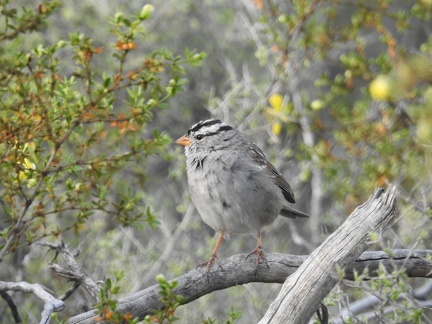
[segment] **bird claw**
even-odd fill
[[[208,274],[210,270],[212,265],[215,263],[217,263],[221,270],[224,271],[217,256],[218,255],[212,255],[209,260],[203,263],[199,264],[196,268],[196,269],[200,267],[206,267],[206,274]]]
[[[268,269],[269,267],[266,258],[262,250],[262,248],[259,244],[257,247],[246,256],[246,261],[252,254],[256,255],[255,270],[256,271],[257,271],[259,263],[259,261],[261,258],[266,265]]]

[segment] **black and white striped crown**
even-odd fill
[[[221,120],[217,119],[208,119],[199,122],[193,125],[188,131],[188,136],[193,134],[197,134],[198,133],[204,136],[209,136],[217,134],[224,131],[232,130],[234,128],[222,122]]]

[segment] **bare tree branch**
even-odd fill
[[[372,318],[372,315],[376,313],[370,310],[378,307],[384,302],[376,296],[373,295],[369,295],[365,297],[355,301],[349,304],[347,308],[342,309],[340,313],[340,317],[333,320],[332,323],[335,324],[341,324],[345,323],[345,318],[355,316],[361,314],[365,318]],[[432,281],[428,281],[422,286],[412,291],[408,292],[410,301],[411,300],[420,307],[426,307],[430,308],[432,304],[432,301],[429,296],[432,291]],[[383,313],[388,313],[395,310],[395,307],[391,306],[384,308]],[[406,293],[403,297],[397,300],[407,299]],[[368,311],[368,313],[364,313]]]
[[[21,323],[22,321],[17,308],[11,296],[5,291],[0,291],[0,296],[5,300],[8,305],[10,309],[15,322],[16,323]],[[1,315],[0,317],[1,319]]]
[[[398,214],[395,203],[396,196],[395,187],[391,187],[386,193],[383,189],[376,189],[367,202],[357,208],[339,228],[322,244],[314,251],[294,274],[286,280],[278,296],[273,302],[260,323],[307,323],[318,308],[321,302],[340,279],[339,272],[354,262],[367,247],[371,232],[381,232],[393,223]]]
[[[282,283],[289,277],[313,282],[315,288],[322,284],[318,278],[324,278],[327,283],[322,292],[308,295],[318,295],[319,303],[338,280],[341,280],[341,273],[335,270],[345,271],[344,279],[353,280],[355,272],[363,274],[367,268],[367,276],[363,276],[364,279],[372,278],[377,275],[380,265],[390,272],[396,270],[400,271],[404,270],[409,277],[432,277],[430,257],[432,250],[395,250],[388,253],[380,251],[376,252],[366,252],[354,260],[368,244],[369,233],[375,230],[383,230],[392,222],[397,214],[394,202],[395,196],[393,188],[386,193],[379,188],[366,203],[356,209],[343,225],[321,246],[310,256],[302,256],[279,254],[267,254],[268,268],[262,265],[256,272],[254,260],[246,261],[246,254],[235,255],[221,263],[224,271],[217,268],[207,275],[203,269],[195,269],[175,279],[179,284],[172,292],[185,298],[183,304],[188,303],[206,294],[233,286],[254,282]],[[116,310],[123,313],[130,313],[135,317],[142,319],[155,310],[160,310],[164,308],[164,304],[160,301],[159,286],[155,285],[124,298],[120,299]],[[69,318],[69,323],[90,323],[97,314],[95,310]],[[312,311],[308,315],[307,321],[316,309],[307,300],[309,307]],[[311,290],[303,285],[300,294]],[[300,298],[298,294],[292,301],[296,302]],[[299,267],[303,267],[301,271],[296,271]],[[304,272],[308,272],[308,276],[303,276]]]
[[[431,281],[429,282],[428,282],[419,288],[415,289],[412,294],[413,294],[413,297],[418,300],[427,300],[432,291],[432,281]]]
[[[4,282],[0,281],[0,291],[4,291],[3,292],[11,290],[16,291],[30,292],[34,294],[45,302],[44,309],[41,314],[41,319],[40,324],[44,324],[49,322],[50,315],[54,312],[58,312],[63,310],[65,306],[64,302],[56,298],[46,291],[46,290],[42,285],[38,284],[32,284],[25,282],[16,282],[18,283],[10,282]]]
[[[379,311],[375,310],[376,311],[371,311],[364,313],[362,313],[361,318],[366,322],[372,321],[374,323],[376,322],[377,318],[379,318],[384,314],[389,314],[394,312],[396,307],[392,306],[387,306],[379,309]],[[422,308],[431,308],[432,306],[432,301],[418,301],[418,306]],[[420,324],[421,323],[428,324],[432,323],[432,321],[428,318],[424,316],[422,316]],[[347,322],[342,319],[336,319],[331,323],[334,324],[343,324]],[[377,298],[378,302],[375,304],[378,305],[382,302]]]
[[[218,267],[206,277],[204,269],[194,269],[172,280],[178,282],[178,287],[172,292],[185,298],[184,305],[202,296],[215,291],[253,282],[276,283],[282,283],[297,270],[308,257],[295,255],[265,253],[270,269],[261,264],[255,277],[255,260],[245,260],[247,254],[237,254],[221,262],[224,271],[220,271]],[[365,252],[351,265],[346,270],[345,280],[354,280],[354,272],[361,273],[367,268],[369,275],[366,279],[374,277],[377,273],[380,265],[390,271],[404,269],[409,277],[417,277],[432,278],[431,268],[432,262],[429,258],[432,254],[432,250],[395,250],[389,255],[382,251],[376,251]],[[135,317],[143,318],[154,310],[160,310],[165,307],[160,301],[159,286],[155,285],[119,300],[117,311],[124,313],[130,312]],[[94,310],[70,318],[68,323],[92,323],[92,318],[97,315]]]
[[[80,284],[81,283],[75,282],[74,285],[69,288],[63,295],[64,296],[60,296],[59,299],[64,301],[65,300],[71,296],[75,291],[76,290],[79,288]]]
[[[56,264],[50,264],[50,268],[60,276],[76,282],[82,285],[84,289],[88,292],[94,302],[98,301],[99,288],[95,282],[89,277],[81,266],[76,262],[75,258],[78,253],[76,252],[74,253],[70,251],[68,246],[62,242],[59,244],[55,244],[43,241],[37,244],[48,247],[56,251],[56,257],[58,253],[63,257],[70,270],[67,270]]]

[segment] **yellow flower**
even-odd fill
[[[280,133],[282,126],[280,122],[274,122],[272,125],[272,131],[274,135],[278,136]]]
[[[32,170],[36,169],[36,165],[27,158],[24,158],[24,162],[23,166],[27,169],[34,169]]]
[[[391,87],[391,83],[389,79],[389,77],[383,75],[379,75],[376,79],[371,82],[369,86],[369,91],[373,99],[377,100],[384,101],[388,100],[390,97]]]
[[[276,93],[271,96],[270,95],[269,102],[273,109],[280,111],[282,108],[283,100],[285,99],[281,95]]]
[[[30,169],[34,170],[36,169],[36,165],[29,159],[28,158],[24,158],[24,163],[18,163],[20,164],[26,169],[22,171],[19,171],[18,177],[20,181],[24,180],[28,178],[30,174]]]

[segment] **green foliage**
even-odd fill
[[[242,313],[241,311],[237,311],[233,308],[235,307],[231,307],[230,312],[227,314],[229,318],[225,323],[228,324],[234,324],[236,321],[237,320],[241,318]],[[209,318],[201,322],[204,324],[213,324],[218,323],[216,320]]]
[[[371,246],[380,249],[383,240],[392,241],[389,246],[430,246],[431,216],[430,204],[432,117],[431,59],[432,55],[432,38],[423,32],[430,29],[432,8],[429,0],[407,1],[302,1],[256,0],[245,5],[227,1],[157,1],[144,5],[131,2],[110,2],[109,8],[100,8],[99,3],[47,1],[33,7],[25,1],[0,0],[0,257],[19,273],[23,268],[24,278],[45,282],[43,258],[32,243],[41,238],[63,238],[85,248],[80,257],[92,277],[105,277],[103,272],[123,269],[128,279],[121,282],[123,291],[142,288],[153,283],[155,273],[178,274],[192,267],[207,257],[211,239],[199,220],[185,221],[183,215],[190,212],[184,169],[184,157],[164,130],[176,137],[194,122],[211,114],[247,131],[247,136],[262,146],[276,166],[280,167],[295,189],[300,209],[306,209],[310,199],[321,210],[315,222],[290,226],[283,221],[264,232],[267,251],[307,254],[377,187],[391,182],[399,186],[401,218],[390,236],[383,239],[381,233],[370,233]],[[408,278],[401,272],[386,272],[382,268],[379,277],[371,279],[368,272],[356,273],[354,282],[345,282],[343,269],[336,269],[341,282],[327,298],[326,303],[335,317],[353,301],[363,298],[377,288],[381,302],[376,311],[381,320],[419,322],[430,314],[416,305],[408,292],[422,283]],[[178,317],[198,322],[212,314],[205,322],[219,322],[231,305],[241,310],[243,322],[258,322],[280,286],[236,288],[199,299],[192,307],[177,308],[179,301],[172,295],[173,283],[165,282],[160,289],[168,307],[150,319],[173,321]],[[105,281],[100,305],[101,319],[133,321],[115,312],[118,281]],[[250,237],[233,237],[220,257],[249,249]],[[174,233],[177,240],[171,254],[184,256],[184,261],[168,256],[170,240]],[[293,231],[307,243],[300,246],[286,234]],[[346,319],[347,324],[367,320],[359,315]],[[62,290],[65,282],[50,280],[56,291]],[[231,308],[228,323],[235,321],[240,313]],[[191,48],[204,49],[211,54],[201,66],[206,54]],[[12,278],[8,267],[3,267],[2,275]],[[202,66],[195,75],[190,67]],[[68,302],[68,310],[75,308],[72,301]],[[101,252],[93,255],[95,246]]]
[[[40,45],[29,51],[21,51],[19,46],[28,36],[23,33],[42,29],[48,15],[53,13],[59,2],[44,2],[35,13],[25,8],[9,9],[7,0],[1,3],[2,10],[0,40],[6,49],[1,57],[3,63],[0,75],[2,94],[2,108],[0,112],[0,138],[1,176],[0,196],[4,213],[2,236],[0,243],[1,256],[44,237],[57,237],[70,229],[77,235],[84,230],[89,219],[99,212],[123,226],[131,226],[143,221],[153,227],[159,224],[149,206],[142,212],[144,202],[143,193],[131,188],[125,189],[121,183],[121,173],[135,161],[153,155],[164,155],[164,149],[171,141],[168,135],[154,130],[152,136],[145,139],[142,135],[156,110],[165,108],[167,101],[182,90],[187,80],[180,77],[185,73],[185,65],[199,66],[206,54],[186,49],[184,58],[174,55],[165,48],[139,55],[140,63],[133,65],[128,61],[136,61],[134,51],[148,33],[143,26],[151,16],[152,8],[147,6],[137,15],[133,16],[117,13],[111,22],[111,32],[115,39],[110,48],[96,47],[94,39],[79,32],[71,33],[68,40],[59,40],[54,44]],[[106,71],[97,68],[97,62],[102,59],[107,60],[111,68]],[[69,65],[70,73],[64,73],[64,65]]]
[[[114,282],[108,277],[101,286],[99,298],[100,301],[93,306],[98,310],[98,315],[94,319],[95,322],[112,323],[122,324],[124,323],[131,324],[138,323],[139,319],[137,318],[133,318],[132,314],[128,313],[124,314],[115,310],[118,303],[118,301],[113,297],[118,294],[120,290],[119,282],[124,278],[124,272],[114,273]]]
[[[318,1],[294,1],[289,11],[280,4],[274,3],[269,12],[263,10],[263,20],[267,25],[271,36],[274,60],[280,65],[277,69],[281,81],[289,83],[293,74],[285,74],[286,66],[299,64],[297,69],[306,68],[328,57],[336,46],[341,42],[350,40],[351,44],[339,57],[340,72],[332,75],[324,74],[316,81],[316,85],[324,90],[320,93],[311,91],[302,93],[306,106],[315,108],[302,112],[302,107],[294,106],[294,110],[311,118],[314,131],[320,133],[320,137],[327,140],[317,140],[313,146],[302,146],[323,170],[328,184],[327,191],[341,198],[346,196],[348,191],[350,200],[360,203],[374,186],[380,186],[393,181],[402,181],[410,185],[417,175],[412,172],[411,160],[424,161],[424,148],[413,136],[408,127],[410,123],[419,124],[422,120],[416,117],[421,111],[429,115],[432,109],[430,105],[418,107],[416,103],[425,102],[425,95],[431,86],[420,82],[432,80],[430,67],[432,59],[425,56],[418,56],[407,55],[398,40],[400,35],[414,25],[415,19],[410,11],[395,9],[389,1],[382,1],[369,5],[359,1],[351,4],[350,20],[343,20],[340,14],[345,14],[338,1],[327,1],[318,5]],[[392,73],[393,84],[397,84],[398,89],[389,89],[400,99],[406,99],[410,101],[409,116],[393,103],[389,101],[377,107],[368,93],[367,88],[372,80],[381,73]],[[387,50],[386,53],[369,54],[367,40],[362,36],[366,29],[375,31],[380,37],[380,41]],[[306,57],[297,61],[295,54],[300,51],[304,52]],[[413,5],[412,10],[419,6],[427,6],[422,2]],[[324,114],[332,117],[331,122],[324,119]],[[282,124],[288,130],[291,126],[287,123]],[[313,100],[313,96],[318,96],[320,101]],[[358,174],[353,178],[352,169]],[[291,94],[282,92],[282,97]],[[425,20],[426,16],[416,17]],[[415,94],[411,93],[416,85]],[[366,173],[368,177],[359,177]],[[350,179],[347,184],[343,179]],[[358,98],[353,102],[352,97]],[[387,95],[383,98],[391,98]]]
[[[53,13],[56,8],[60,5],[60,1],[47,1],[39,5],[36,9],[25,7],[17,8],[10,4],[10,0],[2,0],[0,3],[1,12],[0,29],[0,42],[3,42],[16,39],[22,33],[38,31],[44,27],[46,23],[46,18]],[[8,54],[12,56],[13,52]],[[6,52],[4,48],[3,51]]]
[[[380,267],[376,277],[369,277],[369,281],[365,281],[360,278],[353,283],[347,283],[349,286],[356,287],[367,292],[375,297],[379,298],[380,302],[376,309],[388,320],[399,322],[422,323],[424,319],[424,311],[419,306],[417,302],[409,295],[410,283],[408,278],[404,271],[394,271],[390,273],[383,267]],[[343,318],[356,324],[357,320],[362,320],[360,315],[358,318],[354,316]]]
[[[154,312],[154,315],[146,315],[144,322],[147,323],[172,323],[180,319],[175,316],[175,311],[184,301],[184,297],[177,295],[173,293],[173,289],[177,287],[178,283],[175,281],[168,282],[163,275],[160,274],[156,276],[156,281],[158,282],[160,289],[159,293],[161,297],[160,300],[166,306],[162,310]]]

